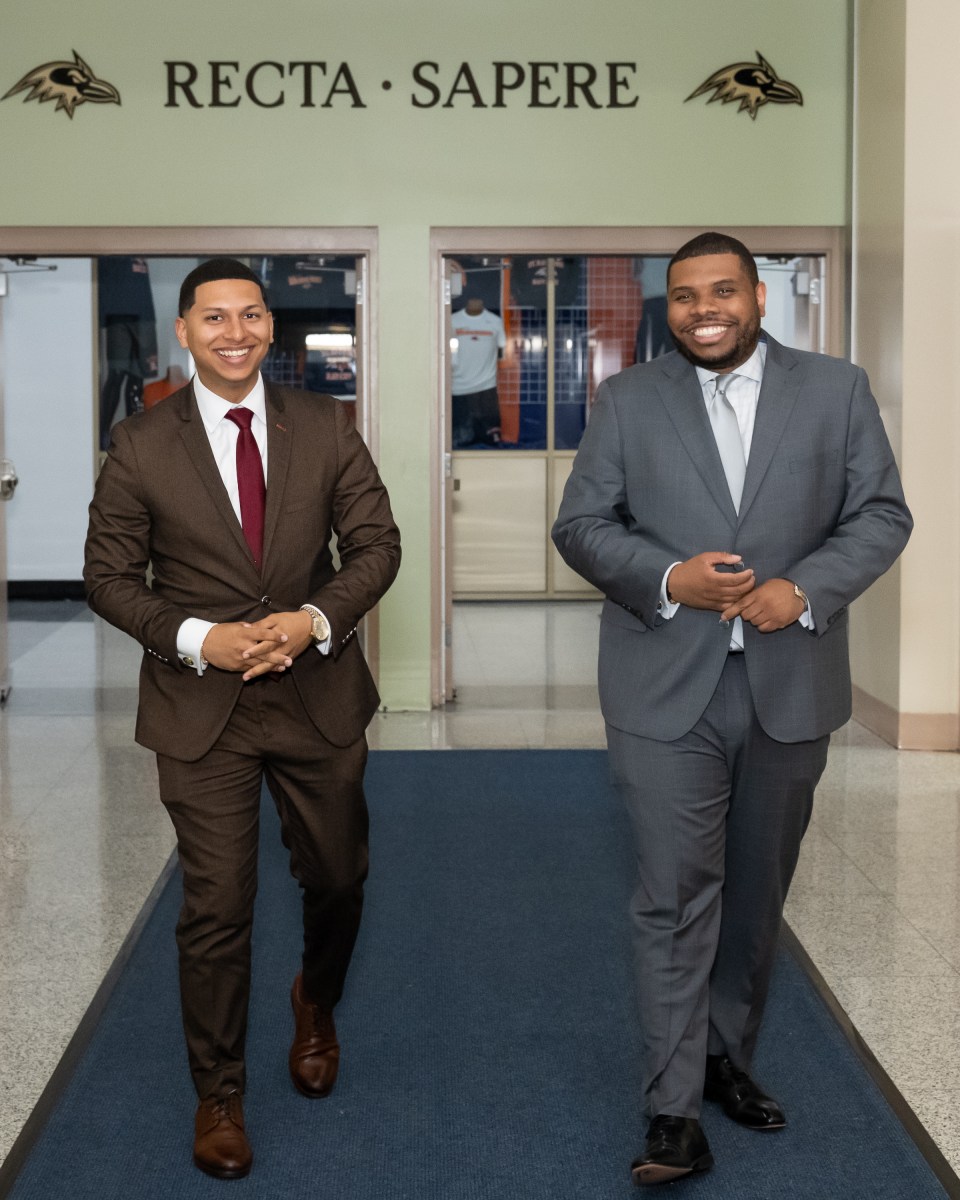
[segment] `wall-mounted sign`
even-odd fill
[[[635,62],[536,61],[532,62],[496,61],[445,66],[435,61],[415,62],[402,86],[409,88],[408,103],[417,109],[445,108],[614,109],[634,107],[640,102],[635,90],[638,67]],[[260,108],[277,108],[285,105],[304,108],[369,107],[372,86],[345,62],[300,60],[285,63],[268,59],[250,64],[227,60],[199,63],[183,60],[165,62],[166,108],[224,108],[251,104]],[[384,93],[394,89],[394,79],[381,79],[379,86]]]
[[[76,107],[84,102],[121,104],[119,92],[109,83],[96,77],[89,65],[73,50],[74,62],[67,60],[47,62],[36,67],[23,76],[20,81],[6,92],[1,99],[6,99],[31,88],[24,100],[57,101],[55,111],[64,111],[72,119]]]
[[[422,109],[633,109],[640,103],[637,62],[627,61],[495,61],[446,65],[427,59],[413,64],[400,84],[409,106]],[[301,60],[284,62],[267,59],[246,64],[236,60],[167,60],[157,64],[160,102],[167,109],[236,108],[246,104],[263,109],[289,108],[372,108],[378,82],[365,79],[345,61]],[[3,100],[28,90],[25,100],[56,101],[56,109],[72,117],[76,107],[85,102],[121,104],[119,92],[113,85],[97,77],[75,50],[73,60],[47,62],[31,70],[4,94]],[[758,109],[767,103],[804,103],[798,87],[778,77],[770,63],[757,51],[757,62],[734,62],[714,72],[686,100],[713,92],[708,102],[738,103],[755,120]],[[391,92],[395,81],[391,78],[379,80],[379,91]]]
[[[768,103],[790,103],[803,104],[802,94],[795,85],[779,78],[770,63],[757,51],[757,63],[739,62],[727,65],[716,71],[685,99],[688,101],[712,91],[708,104],[720,100],[724,104],[739,100],[738,112],[748,111],[751,118],[755,120],[759,108]]]

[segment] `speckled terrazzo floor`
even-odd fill
[[[158,802],[153,757],[133,744],[138,647],[90,616],[82,604],[28,605],[11,606],[10,640],[14,690],[0,717],[0,1125],[0,1159],[7,1154],[173,848],[170,826]],[[792,928],[861,1034],[955,1169],[960,1165],[960,874],[960,755],[895,751],[854,723],[837,733],[786,912]],[[373,748],[584,747],[604,745],[594,685],[598,605],[589,602],[545,605],[458,604],[454,622],[457,701],[436,713],[380,713],[369,731]]]

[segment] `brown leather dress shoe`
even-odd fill
[[[332,1012],[310,1002],[304,993],[302,975],[298,974],[293,983],[291,998],[295,1019],[295,1035],[289,1054],[290,1073],[295,1086],[303,1095],[313,1098],[321,1098],[330,1094],[336,1082],[340,1053]]]
[[[222,1179],[242,1178],[249,1173],[252,1163],[252,1152],[244,1131],[242,1099],[239,1093],[234,1092],[224,1097],[211,1096],[201,1100],[195,1116],[194,1164],[206,1173]]]

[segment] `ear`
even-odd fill
[[[181,317],[175,318],[175,332],[180,346],[184,348],[188,348],[187,329],[185,320]]]
[[[268,312],[269,328],[269,341],[272,345],[274,341],[274,320],[272,312]]]
[[[756,297],[760,315],[761,317],[765,316],[766,284],[761,281],[756,286]]]

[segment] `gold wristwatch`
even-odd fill
[[[793,583],[794,593],[803,603],[805,609],[809,607],[809,600],[805,593],[800,587],[799,585],[792,581],[788,581]]]
[[[315,643],[322,644],[331,636],[331,629],[328,621],[324,614],[314,606],[309,604],[305,604],[300,607],[300,611],[307,612],[312,618],[311,638]]]

